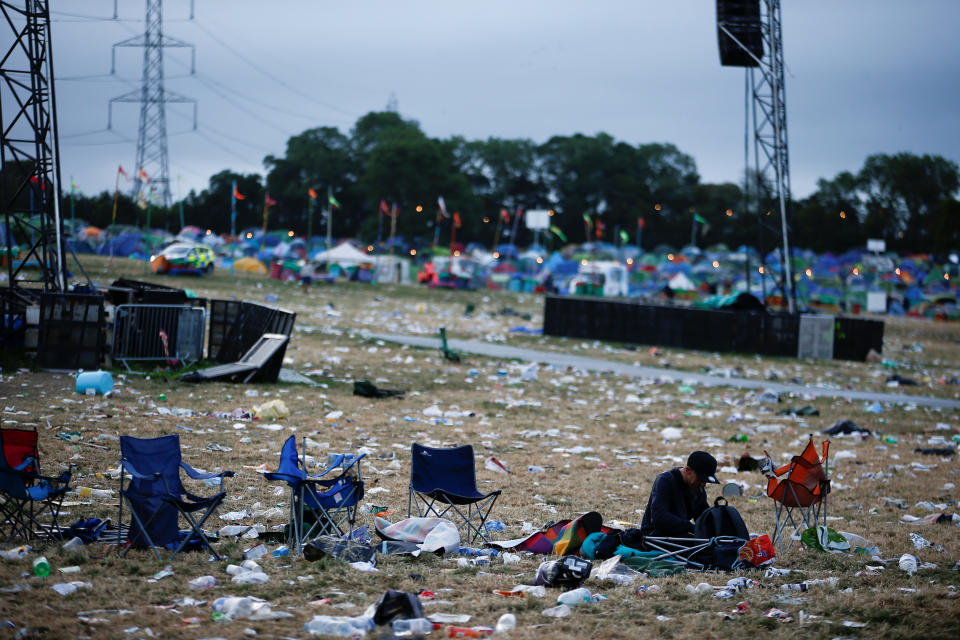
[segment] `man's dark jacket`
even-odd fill
[[[693,521],[708,508],[706,493],[703,488],[693,489],[684,482],[679,468],[675,468],[658,475],[654,482],[641,524],[640,535],[662,537],[687,537],[692,536],[694,529]]]

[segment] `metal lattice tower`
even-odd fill
[[[759,0],[759,40],[751,40],[749,26],[744,30],[743,23],[737,24],[736,19],[718,20],[718,29],[740,47],[741,63],[732,66],[746,66],[752,103],[747,115],[753,123],[754,160],[757,188],[765,190],[768,197],[776,202],[780,213],[781,261],[780,285],[791,313],[796,312],[795,285],[790,262],[790,233],[789,214],[791,194],[784,72],[784,60],[781,23],[781,0]]]
[[[9,46],[4,46],[0,67],[0,209],[5,229],[0,245],[7,249],[7,282],[11,291],[16,291],[21,283],[39,282],[45,291],[64,291],[66,287],[65,239],[60,207],[60,169],[50,25],[49,1],[23,0],[16,2],[0,0],[3,23],[0,30],[11,37]],[[39,276],[20,269],[32,260],[40,264]],[[15,245],[26,246],[26,252],[21,252],[15,268],[11,251]]]
[[[164,80],[163,51],[165,47],[191,48],[191,75],[195,69],[195,52],[193,45],[164,35],[162,31],[162,0],[146,0],[145,34],[132,37],[113,45],[111,74],[115,71],[116,47],[143,47],[142,83],[140,88],[110,100],[110,111],[108,128],[112,126],[112,107],[115,102],[140,102],[140,110],[136,162],[134,169],[132,197],[142,203],[151,198],[164,207],[170,206],[171,199],[167,137],[166,103],[192,103],[194,108],[194,129],[196,125],[197,106],[195,100],[165,89]]]

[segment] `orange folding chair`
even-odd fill
[[[774,501],[775,517],[775,529],[772,537],[773,545],[779,550],[789,549],[793,541],[800,539],[800,534],[808,528],[826,524],[827,510],[827,495],[831,489],[828,474],[828,461],[829,441],[823,441],[822,456],[818,456],[812,435],[802,454],[793,457],[787,465],[774,469],[772,460],[765,450],[766,460],[763,468],[768,477],[767,495]]]

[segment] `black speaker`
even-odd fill
[[[762,59],[764,54],[763,37],[761,29],[760,0],[717,0],[718,45],[721,65],[739,67],[759,67],[757,60]]]

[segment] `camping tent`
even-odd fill
[[[313,255],[312,259],[317,261],[324,262],[335,263],[343,265],[369,264],[374,262],[374,257],[362,252],[358,250],[348,243],[345,242],[327,251],[323,251]]]
[[[411,280],[410,273],[411,265],[411,261],[407,258],[396,256],[379,256],[375,258],[375,273],[374,277],[376,282],[383,283],[410,284]]]

